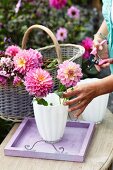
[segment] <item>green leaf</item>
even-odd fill
[[[59,92],[63,92],[67,89],[66,88],[64,85],[60,84],[59,85]]]
[[[57,62],[57,59],[54,59],[47,67],[47,68],[51,68],[55,66],[56,66]]]
[[[4,6],[8,6],[9,4],[9,0],[1,0],[1,2],[3,5]]]
[[[48,106],[48,102],[42,98],[40,99],[36,99],[37,103],[40,105]]]

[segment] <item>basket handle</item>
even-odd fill
[[[33,25],[29,27],[25,33],[22,40],[22,49],[26,49],[26,43],[27,43],[30,32],[34,29],[37,29],[38,28],[46,32],[51,38],[55,46],[56,51],[58,59],[58,62],[59,64],[62,63],[62,59],[61,50],[60,46],[55,36],[51,30],[44,26],[40,25]]]

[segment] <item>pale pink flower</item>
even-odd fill
[[[15,86],[19,86],[22,82],[22,80],[19,76],[15,76],[13,82],[14,87]]]
[[[78,19],[80,16],[80,11],[77,7],[73,6],[71,6],[67,11],[67,15],[71,18]]]
[[[49,0],[50,7],[57,8],[55,9],[60,9],[64,7],[66,5],[67,1],[68,0]]]
[[[13,60],[12,62],[11,58],[7,57],[2,57],[0,63],[2,66],[5,66],[9,68],[9,69],[13,67]]]
[[[64,41],[67,37],[67,29],[65,28],[60,27],[57,31],[56,36],[57,40],[60,41]]]
[[[15,8],[15,13],[19,13],[18,12],[21,6],[21,0],[18,0],[18,1]]]
[[[78,82],[79,82],[82,76],[83,75],[79,64],[73,63],[75,62],[70,61],[66,60],[68,61],[64,61],[61,65],[60,63],[59,68],[57,72],[57,77],[60,81],[61,83],[67,87],[75,86],[77,83]]]
[[[2,76],[8,78],[10,77],[10,74],[6,73],[8,72],[4,70],[0,70],[0,76]]]
[[[15,45],[11,45],[10,47],[9,45],[5,52],[5,55],[7,55],[11,57],[13,57],[20,51],[20,47],[19,47]]]
[[[26,89],[30,94],[40,98],[44,97],[51,91],[53,87],[53,83],[52,78],[48,72],[40,68],[35,69],[31,70],[28,72],[27,73],[25,77],[25,82],[24,82]]]
[[[14,58],[14,60],[15,70],[22,74],[26,74],[26,72],[27,72],[31,69],[38,67],[38,63],[37,65],[38,62],[36,54],[34,58],[34,54],[30,51],[28,50],[21,50],[21,52],[20,50]],[[32,55],[30,54],[32,53]]]

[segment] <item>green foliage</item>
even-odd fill
[[[98,25],[98,21],[94,19],[98,19],[98,12],[93,9],[89,8],[85,8],[79,5],[80,4],[77,5],[75,1],[69,0],[68,0],[68,4],[62,9],[61,10],[57,10],[53,8],[50,8],[49,3],[49,1],[41,0],[39,0],[34,3],[28,2],[25,0],[22,1],[22,4],[20,8],[18,13],[16,15],[15,10],[14,10],[16,6],[17,0],[12,1],[10,0],[1,0],[0,3],[0,49],[4,49],[4,37],[11,38],[12,42],[20,46],[21,46],[22,36],[23,38],[24,33],[27,29],[30,26],[34,24],[40,24],[46,26],[51,29],[54,34],[56,34],[57,29],[61,27],[65,27],[68,31],[68,36],[64,43],[73,43],[77,44],[81,42],[81,40],[87,36],[92,36],[95,32],[94,22]],[[40,30],[36,30],[30,34],[29,41],[27,45],[28,47],[37,48],[52,44],[51,40],[50,39],[47,34]],[[72,19],[67,16],[67,9],[72,5],[74,5],[78,7],[80,11],[80,19],[76,20],[77,19]]]
[[[34,99],[38,102],[37,103],[41,105],[48,106],[48,102],[42,98],[38,99],[40,98]]]

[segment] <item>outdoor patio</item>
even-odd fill
[[[112,133],[113,127],[112,123],[113,115],[113,93],[110,93],[105,116],[100,122],[99,126],[94,124],[98,122],[91,122],[88,124],[83,126],[85,130],[87,129],[90,135],[93,138],[90,146],[90,137],[86,140],[82,152],[76,156],[75,156],[78,163],[74,160],[73,154],[68,156],[63,153],[64,150],[60,147],[61,154],[58,159],[55,152],[52,157],[62,161],[49,160],[52,159],[51,152],[37,154],[33,150],[21,153],[21,148],[15,157],[5,156],[10,154],[10,150],[13,156],[15,156],[15,146],[19,147],[19,145],[23,147],[24,139],[22,144],[21,141],[22,136],[18,129],[18,125],[23,133],[22,127],[26,126],[25,132],[32,129],[30,125],[34,126],[31,119],[36,119],[34,106],[35,100],[38,105],[53,106],[56,99],[51,102],[46,101],[45,98],[50,93],[58,94],[60,103],[64,107],[63,103],[66,100],[61,101],[63,92],[65,92],[68,88],[72,88],[81,80],[89,78],[91,82],[93,78],[101,79],[110,75],[110,68],[108,67],[99,71],[96,68],[90,54],[92,52],[94,35],[97,31],[103,20],[102,9],[102,0],[96,0],[47,0],[1,0],[0,3],[0,133],[0,161],[2,166],[0,168],[2,170],[7,170],[9,164],[11,170],[26,170],[26,168],[30,170],[33,168],[39,170],[45,169],[50,170],[54,166],[56,170],[75,170],[112,170],[113,154],[113,137]],[[63,79],[63,74],[61,70],[67,71],[66,68],[69,63],[67,63],[59,68],[59,72],[57,71],[59,64],[64,63],[68,60],[73,65],[73,71],[77,68],[76,75],[77,78],[76,83],[74,77],[73,83]],[[30,119],[26,125],[20,123],[27,118]],[[83,113],[76,122],[83,120]],[[32,159],[37,157],[48,159],[48,160]],[[17,137],[14,142],[12,139],[13,134]],[[53,142],[51,146],[57,151],[56,147]],[[10,147],[10,144],[6,147],[11,138],[12,145]],[[85,157],[87,146],[89,146],[89,149]],[[33,135],[31,132],[31,139],[27,141],[32,141]],[[24,154],[21,158],[16,158],[21,155]],[[54,117],[50,119],[55,122]],[[55,113],[59,108],[58,106],[56,111],[52,111]],[[61,121],[58,121],[59,127]],[[105,145],[102,143],[105,139]],[[68,110],[64,109],[67,114]],[[92,131],[89,130],[91,125]],[[95,131],[92,130],[94,125]],[[28,157],[28,158],[23,159],[22,157]],[[85,162],[81,163],[84,158]],[[48,123],[54,125],[56,123]],[[27,156],[26,152],[29,152],[28,156]],[[75,162],[67,162],[71,160]],[[55,118],[58,119],[58,114]],[[59,119],[63,122],[62,118]],[[68,98],[69,101],[72,98]],[[30,146],[25,145],[29,148]]]

